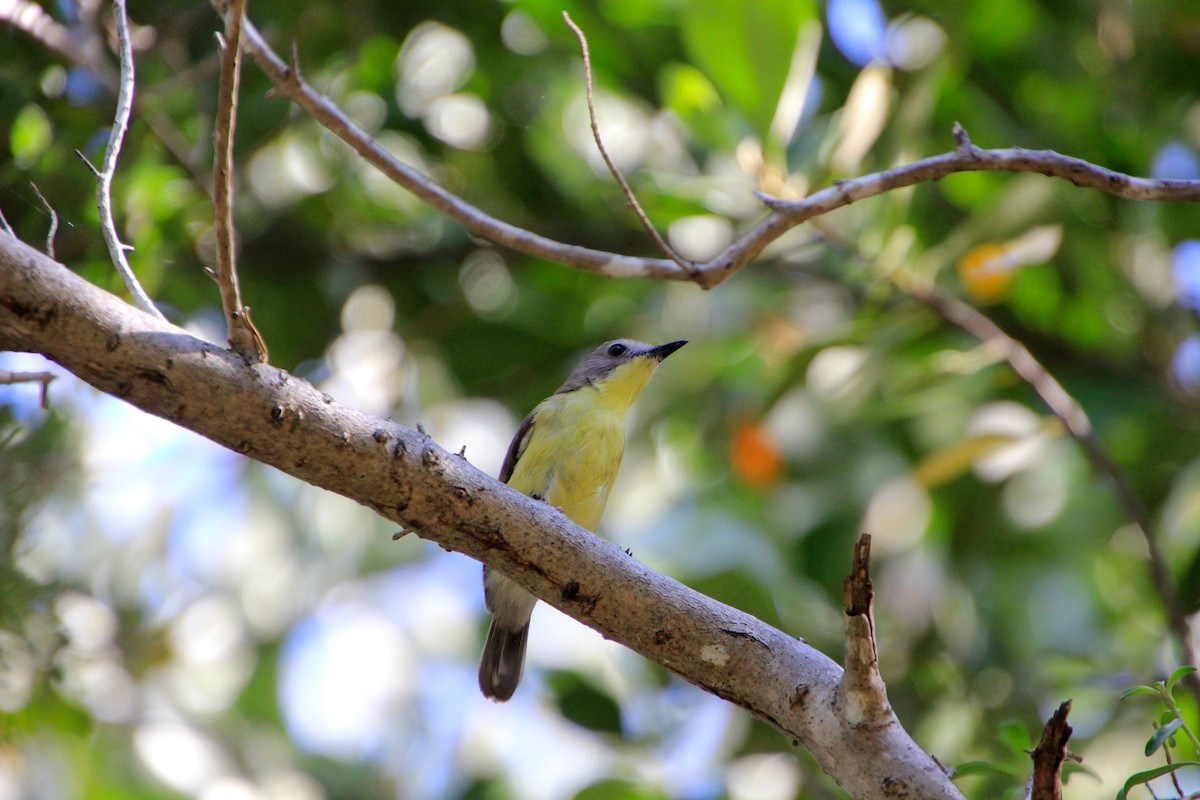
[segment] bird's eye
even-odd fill
[[[624,345],[619,343],[614,343],[608,347],[607,354],[611,357],[615,358],[620,356],[626,352],[628,348]]]

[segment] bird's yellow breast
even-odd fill
[[[530,438],[513,471],[508,483],[523,493],[540,495],[550,504],[559,508],[578,525],[594,531],[599,522],[621,462],[627,411],[653,373],[656,362],[637,359],[619,367],[603,379],[570,392],[553,395],[536,407]]]

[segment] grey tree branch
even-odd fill
[[[743,269],[773,241],[802,223],[858,201],[899,188],[936,180],[958,172],[985,171],[1035,172],[1128,199],[1200,202],[1200,181],[1147,179],[1131,176],[1048,150],[1035,151],[1016,148],[985,150],[973,145],[961,127],[955,124],[956,150],[888,170],[840,181],[801,200],[782,200],[759,193],[770,212],[713,259],[685,268],[668,259],[628,256],[562,243],[500,221],[443,188],[412,167],[399,161],[375,142],[327,98],[312,88],[269,47],[258,31],[247,20],[245,49],[275,84],[275,93],[291,99],[395,182],[465,226],[472,233],[525,254],[617,278],[643,278],[691,281],[706,289],[714,287]]]
[[[0,233],[0,349],[40,352],[97,388],[308,483],[346,496],[428,539],[497,568],[551,605],[707,690],[751,712],[806,748],[833,778],[854,798],[962,798],[935,761],[915,744],[898,722],[869,729],[853,725],[839,701],[840,667],[808,644],[648,569],[616,546],[574,525],[556,509],[525,496],[474,468],[421,434],[339,404],[301,379],[198,339],[179,328],[137,310],[12,237]]]
[[[125,0],[115,0],[113,10],[117,29],[120,55],[120,86],[115,117],[101,167],[97,172],[97,204],[100,215],[102,231],[113,263],[138,308],[160,318],[164,318],[139,283],[126,257],[126,251],[129,247],[121,242],[112,211],[111,188],[123,139],[127,128],[133,101],[134,87],[134,63],[128,29]]]

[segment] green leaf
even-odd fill
[[[1069,776],[1076,774],[1081,774],[1086,775],[1093,779],[1098,783],[1102,783],[1103,780],[1098,771],[1085,764],[1072,761],[1068,761],[1062,766],[1061,775],[1065,781]]]
[[[1118,700],[1123,700],[1130,696],[1139,695],[1145,695],[1158,696],[1158,692],[1152,687],[1143,685],[1130,688],[1121,693]]]
[[[53,127],[45,112],[40,106],[30,103],[18,112],[12,124],[10,132],[10,144],[15,161],[19,167],[28,167],[32,165],[53,140]]]
[[[961,777],[985,774],[999,774],[1014,778],[1016,774],[1012,771],[999,764],[980,760],[974,761],[968,761],[954,767],[953,772],[952,779],[957,779]]]
[[[1032,747],[1032,742],[1028,730],[1024,724],[1016,721],[1011,721],[1001,725],[997,733],[997,737],[1011,752],[1020,753]]]
[[[1175,685],[1180,679],[1189,674],[1196,672],[1198,668],[1188,665],[1180,667],[1173,671],[1167,681],[1167,691],[1173,691]]]
[[[683,39],[691,60],[702,69],[728,100],[742,111],[760,137],[765,140],[789,70],[801,22],[816,16],[812,3],[801,0],[759,0],[749,3],[739,0],[696,0],[687,6],[682,18]]]
[[[1145,755],[1150,756],[1158,750],[1166,740],[1174,734],[1182,725],[1182,719],[1175,718],[1155,730],[1155,731],[1147,742],[1145,748]]]
[[[606,779],[586,787],[574,796],[573,800],[659,800],[664,796],[651,790],[624,780],[614,779]]]
[[[620,708],[610,695],[597,689],[576,672],[564,670],[553,670],[546,675],[547,683],[555,695],[557,703],[564,717],[588,729],[603,733],[621,734],[621,724]]]
[[[1125,800],[1130,789],[1138,785],[1146,783],[1156,778],[1174,771],[1183,767],[1200,766],[1200,762],[1188,761],[1163,765],[1137,773],[1129,777],[1117,796],[1117,800]]]

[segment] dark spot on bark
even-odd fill
[[[307,463],[305,458],[298,458],[294,463],[294,468],[303,468]]]
[[[2,306],[17,316],[35,323],[41,328],[45,328],[56,316],[56,312],[51,304],[47,302],[29,305],[22,304],[14,297],[10,295],[4,295],[0,300]]]
[[[161,372],[157,370],[146,368],[139,368],[136,373],[141,379],[155,384],[165,385],[167,382],[166,376]]]
[[[570,580],[563,588],[562,593],[562,598],[567,601],[574,601],[578,599],[580,590],[580,586],[578,582],[574,580]]]
[[[121,334],[113,332],[106,341],[105,345],[107,352],[115,352],[120,347],[121,341]]]
[[[174,364],[174,359],[169,357],[165,360],[165,368],[169,369],[173,368]]]
[[[186,411],[186,405],[178,405],[172,412],[170,418],[174,421],[178,421],[182,419]]]
[[[251,451],[252,447],[249,441],[243,440],[236,445],[235,450],[237,452],[240,454],[245,454]]]
[[[380,428],[374,431],[372,435],[374,440],[378,443],[382,444],[388,440],[389,435],[386,429]]]
[[[654,643],[661,646],[673,640],[674,635],[671,631],[664,629],[659,629],[655,631],[654,638]]]
[[[281,405],[276,405],[272,408],[271,413],[272,419],[277,422],[282,422],[286,416],[286,409]]]
[[[907,782],[901,778],[891,777],[886,777],[883,782],[884,793],[886,797],[895,798],[906,798],[910,797]]]
[[[335,401],[332,396],[325,392],[322,392],[321,395],[322,400],[327,404],[331,404]]]
[[[790,705],[792,709],[797,709],[803,707],[806,703],[811,690],[808,685],[800,684],[792,694],[790,698]]]

